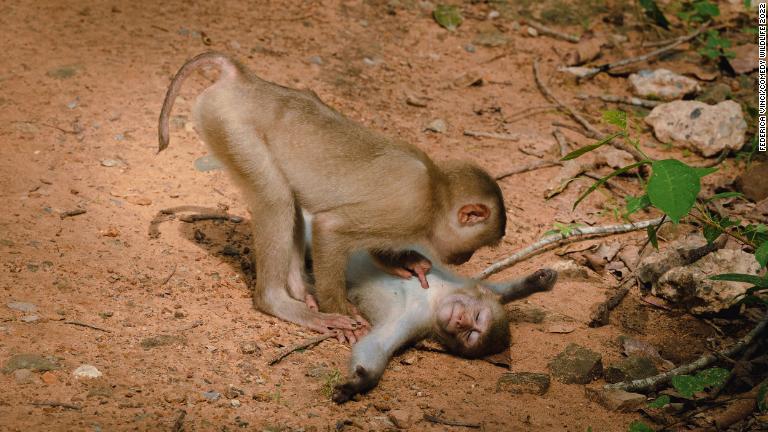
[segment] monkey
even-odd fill
[[[436,339],[450,352],[466,358],[477,358],[501,352],[509,346],[510,340],[509,320],[503,304],[526,297],[531,294],[552,289],[557,279],[557,272],[550,269],[541,269],[524,277],[512,281],[495,283],[459,277],[440,265],[433,266],[427,277],[431,288],[423,290],[418,281],[398,278],[379,268],[371,254],[363,251],[352,254],[347,269],[347,280],[350,299],[372,324],[371,331],[353,346],[347,380],[334,388],[332,399],[338,403],[344,403],[357,394],[367,392],[377,385],[391,356],[401,348],[426,338]]]
[[[348,334],[367,324],[347,299],[345,284],[346,265],[352,252],[362,250],[396,258],[378,260],[381,266],[401,265],[410,274],[417,274],[422,281],[431,264],[422,258],[401,260],[406,246],[415,244],[442,263],[462,264],[480,247],[498,244],[506,229],[506,213],[502,192],[495,180],[481,167],[465,161],[436,162],[413,145],[381,135],[353,121],[321,101],[314,91],[288,88],[259,78],[238,61],[222,53],[206,52],[191,59],[176,72],[165,95],[158,126],[159,153],[169,146],[169,117],[184,80],[194,71],[207,65],[220,69],[218,80],[198,95],[192,117],[197,132],[239,187],[251,212],[253,239],[252,256],[257,275],[253,292],[254,305],[261,311],[320,332],[339,330]],[[316,299],[308,295],[303,254],[301,208],[315,215],[311,227]]]

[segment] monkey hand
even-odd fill
[[[540,269],[526,277],[525,282],[526,286],[531,292],[548,291],[552,289],[557,279],[558,274],[555,270],[544,268],[545,269]]]
[[[337,339],[342,343],[346,342],[353,345],[370,332],[371,328],[370,324],[362,315],[359,311],[352,303],[348,303],[348,309],[352,318],[357,322],[357,328],[353,330],[340,329],[337,333]]]
[[[347,381],[334,387],[332,398],[333,401],[339,404],[345,403],[350,400],[356,395],[367,391],[375,386],[377,381],[363,366],[359,365],[355,367],[355,371]]]
[[[380,269],[388,273],[406,279],[416,276],[419,280],[423,289],[429,288],[428,282],[425,275],[431,270],[432,264],[428,259],[415,252],[410,251],[393,257],[388,255],[378,254],[372,254],[374,261]]]

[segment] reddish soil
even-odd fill
[[[0,364],[19,352],[55,357],[62,368],[20,384],[12,374],[0,374],[0,430],[171,430],[180,410],[185,410],[184,430],[331,430],[335,428],[371,430],[391,429],[387,409],[402,409],[414,415],[413,431],[458,429],[421,420],[423,413],[484,425],[485,430],[623,431],[638,415],[613,413],[586,399],[583,386],[554,382],[544,397],[496,392],[496,381],[505,370],[481,360],[471,361],[433,352],[410,349],[394,358],[380,385],[368,395],[340,407],[322,390],[337,370],[344,374],[350,349],[330,340],[270,367],[266,362],[282,348],[312,336],[310,332],[255,311],[238,259],[221,254],[224,245],[246,248],[248,215],[233,185],[222,171],[197,172],[193,161],[208,153],[187,120],[194,97],[213,77],[203,73],[190,79],[174,108],[170,149],[157,155],[157,117],[170,76],[190,57],[210,48],[233,54],[264,78],[289,86],[313,89],[330,105],[367,126],[414,143],[436,159],[464,158],[476,161],[495,174],[538,159],[517,150],[524,147],[555,148],[551,122],[568,120],[553,110],[505,124],[503,120],[524,109],[548,104],[533,84],[531,61],[539,56],[551,89],[596,117],[603,106],[571,98],[577,93],[625,92],[624,80],[602,75],[580,86],[555,71],[569,43],[543,37],[533,38],[516,29],[506,12],[497,23],[509,40],[507,46],[463,48],[491,25],[483,19],[492,8],[487,4],[465,5],[466,21],[456,33],[443,30],[417,2],[283,2],[68,2],[5,2],[0,8],[0,33],[6,41],[0,71],[0,192],[6,205],[0,215]],[[603,282],[560,281],[553,292],[535,295],[529,304],[576,319],[577,329],[567,334],[547,333],[547,323],[522,322],[513,324],[512,371],[547,372],[547,363],[572,341],[602,353],[605,365],[621,357],[616,337],[626,333],[656,343],[673,362],[689,361],[703,352],[711,327],[640,304],[634,291],[614,314],[610,326],[588,329],[589,307],[602,300],[616,282],[608,275]],[[564,193],[545,201],[543,191],[560,170],[553,166],[501,180],[510,218],[507,236],[499,248],[482,250],[457,272],[470,275],[542,236],[555,222],[613,223],[612,210],[622,203],[609,193],[596,193],[572,213],[572,202],[589,184],[576,180]],[[186,205],[243,216],[245,223],[164,221],[156,239],[147,234],[159,210]],[[547,252],[497,276],[512,277],[548,264],[558,257]],[[464,129],[522,134],[518,142],[463,137]],[[15,301],[35,303],[39,320],[29,323],[5,304]],[[104,375],[96,380],[76,379],[71,372],[81,364],[95,365]],[[485,85],[464,87],[452,83],[465,72],[484,77]],[[145,348],[141,341],[159,335],[173,335],[170,345]],[[440,117],[449,125],[445,134],[424,132],[425,125]],[[43,400],[78,406],[80,410],[33,405]],[[590,142],[579,134],[564,129],[573,146]],[[426,108],[407,105],[408,95],[428,100]],[[643,233],[618,237],[622,242],[642,244]],[[206,401],[202,393],[213,389],[223,395],[217,402]],[[60,213],[80,208],[88,213],[61,219]],[[256,353],[244,353],[241,344],[255,342]],[[87,323],[110,332],[72,325],[69,321]],[[638,190],[632,182],[619,180],[628,190]],[[399,362],[415,355],[412,366]]]

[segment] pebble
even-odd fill
[[[207,391],[202,393],[203,397],[207,400],[212,401],[216,401],[220,399],[221,395],[220,393],[212,390],[211,391]]]
[[[74,66],[63,66],[48,71],[47,74],[50,77],[58,79],[64,79],[69,78],[73,76],[77,73],[77,68]]]
[[[527,27],[527,33],[532,37],[537,37],[539,34],[537,30],[535,28],[531,27]]]
[[[102,372],[98,370],[95,366],[86,364],[81,365],[73,371],[73,375],[77,378],[87,378],[91,379],[100,377],[102,376]]]
[[[79,103],[79,98],[77,98],[67,103],[67,107],[70,109],[73,109],[77,107]]]
[[[233,399],[229,401],[230,405],[234,408],[237,408],[241,406],[241,402],[237,399]]]
[[[685,95],[700,91],[700,87],[697,81],[691,78],[678,74],[666,69],[658,69],[654,70],[642,70],[629,76],[629,82],[635,95],[642,97],[657,99],[668,101],[679,99]]]
[[[476,52],[476,48],[474,44],[469,43],[464,45],[464,50],[469,53],[474,53]]]
[[[15,371],[14,370],[13,374],[15,381],[20,384],[26,384],[30,383],[34,380],[35,376],[29,369],[19,369]]]
[[[54,384],[58,382],[58,379],[54,373],[50,371],[46,371],[48,372],[44,372],[41,376],[42,381],[46,384],[50,385]]]
[[[26,323],[32,323],[40,320],[40,317],[37,315],[32,314],[34,315],[26,315],[22,317],[21,316],[21,321],[25,322]]]
[[[586,384],[602,375],[603,368],[601,355],[582,346],[572,343],[549,363],[549,368],[554,376],[561,382],[567,384]]]
[[[415,418],[413,412],[407,410],[399,409],[391,410],[387,413],[388,418],[397,428],[402,429],[406,429],[412,426],[414,422]]]
[[[118,160],[114,159],[103,159],[105,160],[101,160],[101,165],[105,167],[114,167],[122,165],[122,162]]]
[[[320,56],[314,55],[316,56],[311,56],[307,59],[309,63],[317,65],[323,65],[324,61],[323,60]]]
[[[446,122],[442,119],[436,119],[431,122],[425,127],[425,130],[434,132],[439,133],[445,133],[447,130],[447,126]]]
[[[244,342],[240,344],[240,349],[243,354],[255,354],[260,353],[260,349],[259,348],[256,344],[255,342]]]
[[[29,313],[37,311],[37,306],[34,304],[26,302],[10,302],[6,304],[8,308],[22,312],[26,312]]]
[[[58,369],[59,367],[56,363],[42,356],[34,354],[17,354],[9,359],[3,368],[3,372],[9,373],[19,369],[28,369],[34,371],[48,371]]]
[[[212,155],[207,155],[199,158],[194,161],[194,166],[197,171],[204,172],[219,170],[223,168],[222,163]]]

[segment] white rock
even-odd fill
[[[37,306],[31,303],[25,302],[7,302],[7,307],[16,311],[25,312],[29,313],[37,311]]]
[[[686,94],[698,92],[700,88],[696,80],[677,74],[666,69],[658,69],[654,70],[642,70],[629,76],[629,81],[634,93],[639,96],[649,98],[654,98],[668,101],[682,98]]]
[[[425,128],[425,130],[426,130],[438,133],[445,133],[447,130],[447,125],[445,121],[443,120],[438,118],[429,123]]]
[[[644,121],[653,127],[655,136],[662,142],[675,141],[707,157],[718,155],[726,148],[736,151],[740,150],[744,144],[747,127],[739,104],[728,99],[716,105],[710,105],[697,101],[678,101],[662,104],[654,108]]]
[[[89,378],[89,379],[101,377],[102,373],[94,366],[86,364],[83,364],[77,368],[73,371],[73,375],[77,378]]]
[[[651,289],[653,294],[683,306],[695,314],[717,313],[733,306],[737,297],[745,293],[751,285],[747,283],[709,280],[709,277],[719,274],[728,273],[739,273],[756,275],[760,268],[754,256],[740,250],[722,249],[705,256],[699,260],[687,266],[676,267],[666,272]]]

